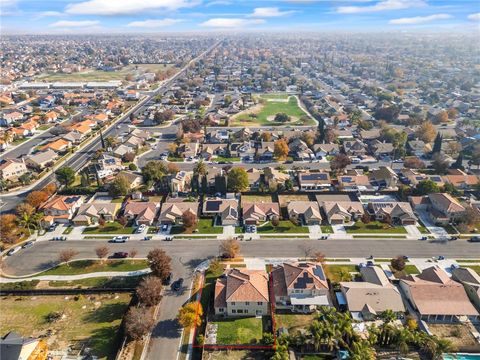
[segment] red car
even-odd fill
[[[126,252],[115,252],[114,254],[113,252],[112,258],[126,258],[128,257],[128,253]]]

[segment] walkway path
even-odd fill
[[[36,280],[45,281],[71,281],[85,279],[89,278],[106,277],[117,277],[134,276],[138,276],[150,273],[152,271],[149,269],[145,269],[141,270],[126,272],[94,272],[85,274],[69,275],[52,275],[36,276],[21,278],[8,278],[0,277],[0,283],[11,283],[15,282]]]

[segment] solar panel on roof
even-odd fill
[[[299,277],[295,283],[294,286],[294,288],[299,289],[304,289],[308,283],[313,283],[313,278],[309,277],[308,273],[306,272],[304,272],[302,277]]]
[[[206,210],[209,211],[218,211],[221,203],[221,201],[215,200],[213,201],[208,201],[206,205]]]
[[[313,273],[322,280],[326,280],[324,272],[322,267],[321,266],[317,266],[313,269]]]
[[[433,176],[432,178],[431,176],[431,180],[437,182],[441,182],[441,177],[437,176]]]

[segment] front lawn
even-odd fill
[[[174,162],[184,162],[184,158],[180,157],[171,156],[169,155],[167,159],[169,160],[167,161]]]
[[[308,233],[309,231],[308,227],[299,226],[294,224],[289,220],[284,220],[280,221],[278,226],[274,227],[270,221],[262,225],[257,226],[257,232],[260,233]]]
[[[92,227],[88,227],[84,229],[83,234],[130,234],[134,233],[135,229],[131,226],[127,226],[123,227],[120,223],[116,222],[107,222],[104,227],[96,226]]]
[[[217,162],[240,162],[240,158],[238,157],[228,157],[216,156],[218,157],[211,159]]]
[[[420,232],[420,233],[425,234],[430,234],[430,232],[426,227],[422,226],[417,226],[417,227]]]
[[[74,227],[73,229],[73,226],[68,226],[63,232],[64,235],[69,234],[73,231]]]
[[[198,219],[197,228],[185,228],[184,226],[180,225],[173,226],[171,229],[170,234],[174,235],[177,234],[219,234],[223,233],[223,227],[220,226],[216,227],[213,226],[213,219]],[[195,229],[198,230],[199,231],[195,231]]]
[[[325,234],[332,234],[333,232],[333,228],[329,225],[322,225],[321,228],[321,232]]]
[[[52,334],[46,338],[49,350],[66,350],[69,346],[80,347],[87,347],[91,349],[93,355],[100,359],[113,358],[120,344],[118,333],[122,318],[127,310],[131,294],[106,294],[91,296],[46,296],[24,297],[9,297],[2,299],[2,310],[0,314],[0,331],[3,335],[10,331],[14,331],[26,337],[39,337],[46,334],[49,329]],[[56,321],[48,321],[48,317],[53,314],[59,314],[64,317]]]
[[[359,272],[356,265],[335,265],[329,264],[325,266],[325,271],[327,276],[332,282],[351,281],[352,277],[351,273]]]
[[[40,275],[73,275],[97,272],[109,272],[116,271],[125,272],[136,271],[148,268],[148,264],[146,260],[106,260],[102,262],[99,260],[76,260],[78,261],[73,261],[68,264],[62,264],[56,267],[41,273]]]
[[[227,345],[232,344],[247,344],[258,343],[262,338],[263,330],[261,318],[249,317],[247,318],[239,318],[237,319],[233,318],[223,319],[211,322],[218,325],[217,334],[217,344],[223,344]]]
[[[458,231],[451,225],[445,225],[447,226],[443,226],[443,227],[448,234],[458,234]]]
[[[377,221],[373,221],[367,224],[366,224],[361,221],[357,221],[354,225],[349,227],[345,226],[346,233],[382,233],[401,234],[405,234],[407,233],[406,229],[402,226],[395,226],[391,227],[390,225]]]

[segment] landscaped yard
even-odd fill
[[[275,314],[276,325],[276,329],[285,328],[288,330],[289,334],[295,333],[296,331],[306,329],[312,322],[316,318],[316,314]]]
[[[345,227],[346,233],[384,233],[403,234],[407,233],[406,229],[402,226],[395,226],[391,227],[390,225],[377,221],[373,221],[367,224],[360,221],[357,221],[353,226]]]
[[[257,232],[261,234],[264,233],[308,233],[309,231],[308,227],[300,226],[294,224],[289,220],[284,220],[280,221],[278,226],[274,227],[270,221],[264,224],[257,226]]]
[[[333,228],[329,225],[322,225],[321,228],[321,232],[325,234],[332,234],[333,232]]]
[[[97,260],[76,260],[78,261],[73,261],[68,264],[62,264],[56,267],[41,273],[41,275],[70,275],[83,274],[87,273],[112,271],[127,272],[141,270],[149,267],[146,260],[107,260],[103,261]]]
[[[102,359],[107,358],[113,358],[121,340],[117,335],[122,318],[127,310],[130,299],[130,294],[110,294],[104,295],[69,297],[61,296],[7,297],[2,299],[2,310],[0,314],[0,333],[5,334],[10,331],[14,331],[26,337],[30,336],[37,337],[44,335],[48,329],[52,334],[47,338],[49,350],[65,350],[72,345],[76,348],[81,348],[82,344],[92,349],[92,354]],[[53,313],[63,314],[64,317],[54,322],[49,322],[46,317]]]
[[[325,271],[327,276],[332,282],[349,281],[352,279],[351,273],[359,272],[356,265],[339,265],[329,264],[325,266]]]
[[[170,234],[190,234],[194,233],[203,234],[221,234],[223,231],[223,227],[219,226],[215,227],[213,225],[213,220],[209,218],[207,219],[198,219],[198,223],[196,229],[199,231],[195,231],[195,228],[185,228],[181,225],[173,226],[171,229]]]
[[[412,275],[419,274],[420,272],[416,266],[411,264],[407,264],[404,269],[404,270],[396,272],[390,266],[390,270],[392,270],[393,274],[396,278],[401,278],[408,275]]]
[[[261,318],[250,317],[248,318],[241,318],[237,319],[231,318],[211,322],[218,325],[217,336],[217,344],[247,344],[258,343],[262,338],[263,330]]]
[[[133,227],[129,226],[124,226],[117,222],[107,222],[104,227],[96,226],[84,228],[83,234],[130,234],[134,233],[135,229]]]
[[[267,126],[290,125],[311,125],[315,123],[299,106],[297,97],[285,94],[277,94],[273,97],[268,95],[259,97],[261,102],[251,108],[233,116],[230,121],[230,126]],[[275,115],[279,113],[285,113],[292,119],[288,122],[278,122],[274,121]]]

